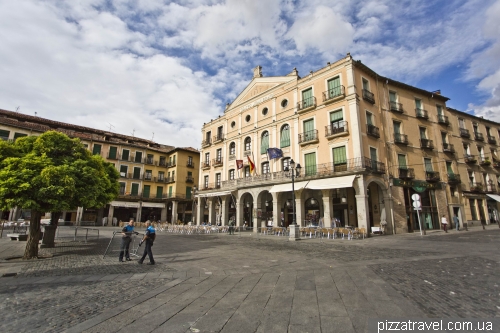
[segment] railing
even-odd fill
[[[363,99],[373,104],[375,103],[374,94],[371,92],[365,89],[363,89],[362,92]]]
[[[495,137],[488,135],[488,143],[496,145],[497,142]]]
[[[344,133],[348,133],[348,125],[347,121],[338,121],[326,126],[325,127],[325,136],[327,137],[338,134]]]
[[[457,184],[461,183],[461,179],[459,174],[448,173],[448,183],[451,184]]]
[[[164,175],[160,177],[155,177],[155,182],[164,183],[165,181],[165,179]]]
[[[154,159],[155,158],[151,158],[147,157],[145,159],[145,164],[147,164],[151,165],[155,164]]]
[[[314,96],[310,96],[312,97],[307,98],[302,101],[297,103],[297,111],[299,111],[307,109],[316,106],[316,99]]]
[[[220,142],[224,140],[224,136],[223,134],[219,134],[213,137],[213,142],[215,143]]]
[[[311,130],[298,135],[298,143],[304,143],[318,140],[318,130]]]
[[[395,143],[408,145],[409,144],[408,137],[407,135],[399,133],[394,133],[394,141]]]
[[[129,173],[127,178],[132,179],[139,179],[143,178],[142,174],[138,173],[139,174],[133,173]]]
[[[173,177],[166,177],[165,179],[165,183],[171,183],[175,182],[175,176]]]
[[[470,138],[470,133],[468,129],[463,128],[459,128],[460,134],[461,137]]]
[[[464,154],[464,159],[465,163],[476,163],[477,161],[476,157],[473,155]]]
[[[205,161],[201,163],[201,168],[204,169],[209,169],[210,167],[210,161]]]
[[[444,152],[455,153],[454,145],[449,143],[443,143],[443,150]]]
[[[159,166],[166,167],[167,163],[166,160],[164,160],[160,159],[159,164]]]
[[[222,157],[220,157],[213,159],[212,164],[215,167],[221,166],[223,165],[223,161]]]
[[[335,99],[339,97],[341,97],[345,95],[345,88],[342,84],[341,86],[335,87],[323,92],[323,102],[327,102]]]
[[[205,140],[203,140],[202,143],[202,147],[207,147],[211,145],[211,140],[209,139]]]
[[[450,124],[448,118],[448,116],[443,116],[445,115],[438,114],[438,123],[448,125]]]
[[[481,183],[475,182],[471,182],[469,183],[470,189],[470,191],[477,192],[482,192],[483,190],[483,184]]]
[[[479,164],[483,166],[487,166],[491,164],[491,161],[489,157],[481,156],[479,156]]]
[[[417,109],[419,108],[415,109],[416,113],[416,117],[418,118],[427,119],[429,118],[428,113],[428,111],[423,109]]]
[[[187,176],[186,179],[186,181],[184,182],[189,183],[194,183],[194,178],[190,176]]]
[[[152,174],[146,173],[145,173],[143,177],[144,180],[147,181],[152,181],[153,179],[153,178]]]
[[[379,128],[373,125],[367,124],[367,134],[374,137],[378,138],[380,137]]]
[[[489,193],[496,193],[496,186],[492,183],[488,183],[486,186],[486,192]]]
[[[130,155],[126,156],[125,157],[122,153],[122,155],[117,155],[119,156],[118,159],[124,161],[130,161],[132,160]]]
[[[478,132],[474,132],[474,134],[475,140],[480,141],[484,141],[484,137],[482,133]]]
[[[192,162],[188,161],[186,165],[187,167],[194,168],[194,163],[191,161]]]
[[[402,113],[404,112],[402,104],[394,101],[390,101],[390,110],[393,111],[397,112]]]
[[[431,171],[426,171],[426,181],[429,182],[436,182],[440,180],[440,176],[439,172]]]
[[[385,164],[382,162],[381,162],[368,158],[364,157],[365,161],[364,163],[366,168],[370,171],[374,173],[378,173],[381,174],[385,173]]]
[[[399,168],[399,178],[402,179],[413,179],[415,178],[414,169],[412,168]]]
[[[219,189],[222,187],[221,184],[215,183],[215,182],[213,183],[203,184],[200,189],[200,191],[208,190]]]
[[[433,140],[425,139],[421,139],[420,138],[421,148],[426,149],[434,149]]]

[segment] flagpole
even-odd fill
[[[254,156],[253,149],[252,151],[252,155],[254,166],[254,175],[257,175],[256,170],[256,160]]]

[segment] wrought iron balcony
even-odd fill
[[[308,110],[313,108],[316,107],[317,103],[316,104],[316,99],[314,96],[310,96],[312,97],[307,98],[302,101],[297,103],[297,111],[300,112]]]
[[[143,180],[148,181],[153,181],[153,177],[151,173],[145,173],[143,177]]]
[[[379,128],[373,125],[367,124],[367,134],[374,137],[378,138],[380,137]]]
[[[478,132],[474,132],[474,134],[475,140],[480,141],[484,141],[484,137],[482,133]]]
[[[427,149],[431,150],[434,149],[433,140],[425,139],[420,139],[421,147],[423,149]]]
[[[457,184],[461,183],[460,175],[458,174],[448,173],[448,184],[454,185],[452,184]]]
[[[476,163],[477,161],[476,157],[473,155],[464,154],[464,159],[465,163]]]
[[[412,168],[399,168],[399,178],[404,180],[413,179],[415,178],[414,169]]]
[[[160,159],[159,164],[159,166],[166,167],[166,160],[164,159]]]
[[[165,183],[174,183],[175,181],[175,177],[166,177],[165,179]]]
[[[460,134],[460,136],[466,138],[470,138],[470,133],[468,129],[463,128],[459,128]]]
[[[443,116],[445,115],[438,114],[438,123],[441,124],[449,126],[450,123],[449,122],[448,116]]]
[[[487,166],[491,165],[491,161],[489,157],[481,156],[479,156],[479,164],[482,166]]]
[[[470,191],[475,192],[483,192],[483,184],[481,183],[475,182],[471,182],[469,183],[470,189]]]
[[[490,181],[486,186],[486,192],[489,193],[495,193],[497,192],[496,187],[493,183],[493,182]]]
[[[203,170],[210,169],[211,165],[210,167],[210,161],[205,161],[201,163],[201,167]]]
[[[223,165],[223,160],[221,156],[220,157],[213,159],[212,164],[214,167],[218,167]]]
[[[152,165],[157,165],[157,162],[156,164],[153,157],[146,157],[145,160],[145,164]]]
[[[404,134],[398,133],[394,133],[394,141],[396,144],[400,144],[407,145],[409,144],[408,137],[409,136]]]
[[[363,99],[373,104],[375,103],[374,94],[371,92],[365,89],[363,89],[362,92]]]
[[[192,161],[187,161],[187,162],[186,166],[192,168],[194,168],[194,162]]]
[[[402,104],[394,101],[390,101],[390,110],[395,112],[402,113],[404,112]]]
[[[165,182],[165,178],[163,174],[162,176],[155,177],[155,182],[163,183]]]
[[[338,121],[326,126],[325,127],[325,137],[332,137],[339,134],[348,134],[348,125],[347,121]]]
[[[189,183],[194,183],[194,178],[191,176],[187,176],[186,179],[186,181],[184,182]]]
[[[429,182],[436,182],[440,180],[440,176],[439,172],[431,171],[426,171],[426,181]]]
[[[300,144],[311,143],[315,142],[319,140],[318,134],[318,130],[311,130],[298,135],[298,143]]]
[[[488,135],[488,143],[491,144],[496,145],[497,143],[496,138],[492,136]]]
[[[325,103],[329,103],[342,98],[345,96],[345,87],[341,85],[341,86],[336,87],[328,90],[322,93],[323,95],[323,102]]]
[[[417,118],[426,119],[428,119],[429,118],[428,113],[428,111],[423,109],[417,109],[419,108],[415,109],[416,115]]]
[[[215,144],[223,141],[224,139],[224,135],[221,133],[213,137],[213,143]]]
[[[127,178],[130,179],[142,179],[143,177],[143,175],[139,173],[128,173]]]
[[[202,148],[205,148],[211,145],[211,139],[209,138],[207,139],[202,141]]]
[[[365,167],[373,173],[384,174],[386,169],[385,168],[385,164],[372,159],[368,158],[365,157]]]
[[[443,151],[447,153],[455,153],[454,145],[449,143],[443,143]]]

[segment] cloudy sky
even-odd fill
[[[417,0],[303,0],[179,0],[0,0],[0,108],[38,116],[141,137],[167,144],[200,148],[202,124],[222,114],[226,103],[232,101],[251,79],[253,66],[261,65],[265,76],[283,76],[297,66],[300,75],[319,68],[344,56],[348,52],[380,74],[429,90],[441,89],[443,95],[450,97],[449,106],[500,122],[500,0],[445,0],[439,1]]]

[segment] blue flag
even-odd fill
[[[269,158],[269,159],[273,159],[282,157],[283,155],[283,151],[281,149],[277,148],[268,148],[267,151]]]

